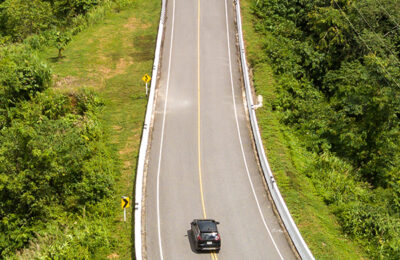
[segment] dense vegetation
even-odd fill
[[[61,52],[71,37],[92,22],[101,19],[108,8],[120,8],[124,1],[114,2],[103,0],[54,0],[48,1],[0,0],[0,258],[12,256],[31,242],[31,250],[20,251],[21,256],[27,258],[60,258],[71,259],[95,257],[115,246],[111,233],[104,227],[108,224],[105,218],[111,214],[115,206],[110,207],[110,200],[114,199],[116,168],[116,161],[110,147],[106,144],[108,140],[104,128],[98,118],[103,105],[101,99],[92,91],[83,88],[79,91],[58,93],[50,89],[52,82],[52,73],[49,67],[38,58],[37,51],[50,44],[59,49],[60,56],[54,59],[62,58]],[[42,247],[34,246],[37,241]]]
[[[370,256],[378,258],[400,259],[400,253],[400,89],[400,2],[393,0],[365,0],[361,1],[341,0],[300,0],[292,1],[270,0],[254,0],[252,9],[256,22],[254,26],[261,37],[264,54],[259,56],[255,63],[266,61],[272,65],[279,85],[276,99],[273,105],[275,113],[279,114],[283,123],[295,131],[307,149],[315,155],[314,163],[307,168],[307,175],[314,184],[320,195],[336,215],[345,233],[362,244]]]
[[[68,28],[74,31],[78,30],[83,26],[82,21],[89,10],[108,1],[100,0],[51,0],[47,1],[37,0],[32,1],[24,0],[0,0],[0,35],[3,39],[3,41],[22,41],[29,35],[42,33],[46,31],[58,29],[64,31]]]

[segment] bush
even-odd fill
[[[19,102],[29,100],[35,96],[39,92],[41,92],[49,88],[51,81],[51,72],[47,65],[39,60],[37,57],[26,48],[22,47],[8,47],[0,50],[0,109],[4,110],[8,107],[14,107]]]
[[[95,115],[96,110],[101,103],[95,97],[86,95],[87,91],[77,94],[80,98],[77,103],[73,103],[71,97],[49,92],[39,94],[30,101],[24,101],[17,104],[10,112],[10,125],[0,131],[0,141],[2,145],[0,151],[0,215],[3,216],[0,225],[0,251],[3,255],[7,255],[26,244],[35,235],[33,230],[42,230],[44,224],[56,219],[62,211],[74,214],[81,214],[85,207],[98,203],[111,196],[115,179],[114,165],[110,150],[104,143],[103,131]],[[85,111],[75,106],[78,104],[85,107]]]
[[[79,218],[75,223],[65,223],[65,225],[51,225],[41,232],[37,233],[37,238],[31,241],[29,247],[17,253],[17,258],[24,259],[94,259],[100,256],[110,253],[112,249],[116,246],[115,241],[112,237],[107,227],[108,223],[99,218]]]
[[[49,29],[53,21],[53,11],[49,2],[37,0],[6,0],[0,4],[0,31],[4,35],[8,35],[15,41],[21,41],[28,36]]]

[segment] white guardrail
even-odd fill
[[[136,174],[135,203],[135,221],[134,225],[135,243],[135,256],[137,260],[143,260],[142,251],[142,211],[143,189],[143,178],[146,159],[147,154],[151,123],[155,101],[155,90],[157,82],[158,73],[160,58],[161,46],[163,37],[166,7],[166,0],[162,0],[162,2],[158,32],[153,66],[152,71],[152,76],[149,95],[144,124],[143,126],[142,137],[140,146],[137,170]]]
[[[245,88],[245,90],[247,103],[251,125],[259,158],[263,173],[273,200],[289,235],[301,258],[305,260],[315,260],[307,245],[303,239],[295,223],[292,218],[288,209],[281,195],[269,165],[264,149],[258,125],[255,111],[253,108],[253,100],[245,52],[242,29],[240,4],[239,0],[235,0],[236,5],[237,25],[242,68]]]

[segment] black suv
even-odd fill
[[[219,252],[221,245],[221,239],[217,227],[219,223],[214,220],[210,219],[196,219],[191,222],[191,229],[194,239],[195,250],[200,251],[207,250]]]

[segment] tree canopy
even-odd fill
[[[279,82],[277,97],[272,107],[281,115],[282,122],[296,131],[308,150],[321,157],[315,163],[326,172],[320,172],[316,182],[322,195],[328,204],[335,204],[335,211],[342,225],[344,231],[358,239],[365,239],[372,256],[396,259],[400,257],[399,235],[400,225],[398,220],[400,213],[398,205],[400,176],[400,2],[396,0],[365,0],[359,1],[345,0],[254,0],[252,8],[255,19],[254,27],[260,35],[265,54],[259,59],[266,59],[272,66]],[[330,157],[340,158],[341,164],[348,165],[341,171],[333,171],[338,181],[343,181],[355,190],[342,188],[343,197],[334,194],[335,187],[342,184],[323,182],[332,170],[325,166],[335,167],[337,160],[323,158]],[[349,173],[355,184],[346,177]]]

